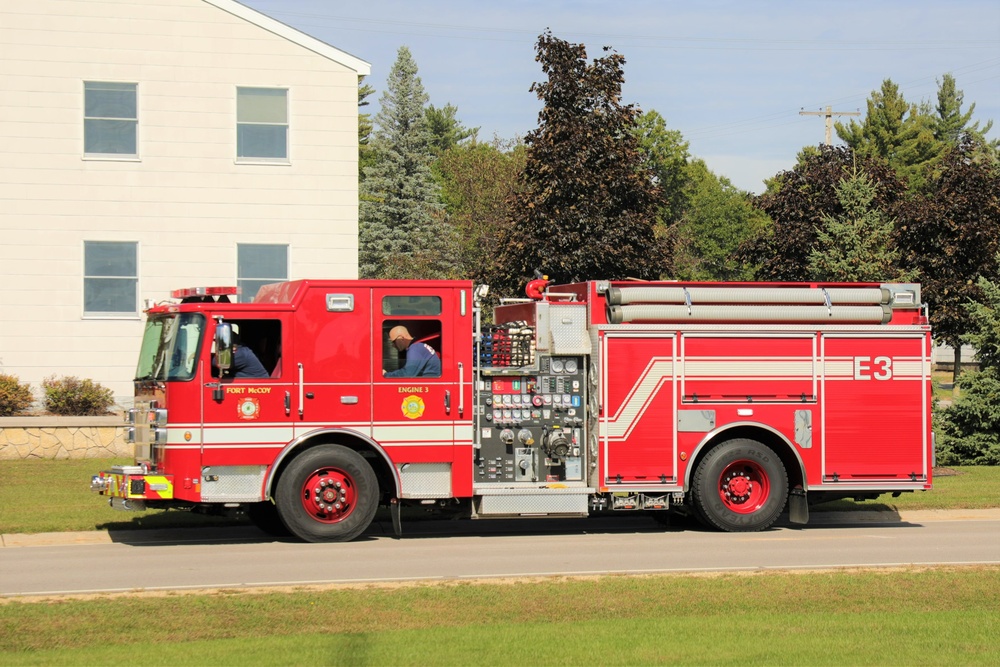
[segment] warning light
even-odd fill
[[[207,297],[239,294],[239,288],[234,286],[216,286],[214,287],[195,287],[178,289],[171,292],[171,297],[181,299],[195,297]]]

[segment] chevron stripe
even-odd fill
[[[649,362],[623,402],[613,417],[606,417],[601,420],[601,436],[617,440],[626,439],[642,417],[663,384],[673,380],[673,360],[665,357],[652,357]]]

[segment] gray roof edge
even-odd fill
[[[234,0],[203,0],[203,1],[299,45],[355,71],[360,75],[365,76],[371,74],[371,65],[367,62],[255,10]]]

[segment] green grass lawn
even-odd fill
[[[874,510],[895,511],[933,509],[976,509],[1000,507],[1000,467],[987,467],[961,467],[937,469],[933,478],[933,490],[924,492],[904,493],[895,498],[887,494],[874,501],[855,502],[850,500],[841,500],[814,506],[811,511],[835,511]]]
[[[935,399],[938,400],[952,401],[954,399],[953,376],[951,371],[934,371],[932,374],[932,392]]]
[[[110,510],[105,499],[89,490],[90,477],[95,473],[117,463],[131,463],[127,460],[84,459],[80,460],[58,460],[0,461],[0,533],[26,533],[232,525],[246,525],[246,520],[210,517],[179,511],[126,512]],[[811,511],[946,509],[1000,507],[1000,467],[967,467],[944,470],[934,479],[934,489],[929,492],[906,493],[897,498],[885,494],[876,501],[857,502],[842,500],[815,506]]]
[[[168,665],[541,665],[1000,665],[1000,646],[996,634],[996,591],[1000,590],[1000,567],[982,567],[689,576],[610,577],[387,587],[337,588],[283,592],[228,591],[212,594],[111,595],[85,600],[0,600],[0,663],[7,665],[106,664],[126,661]]]
[[[237,520],[203,516],[184,511],[168,511],[125,512],[110,509],[106,498],[90,491],[90,480],[93,474],[117,464],[131,464],[131,459],[73,459],[58,460],[0,461],[0,533],[27,533],[224,525],[238,525]]]

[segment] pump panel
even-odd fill
[[[477,393],[477,407],[479,418],[479,453],[474,479],[476,485],[524,483],[583,482],[583,477],[586,435],[586,385],[584,358],[576,356],[559,356],[539,355],[537,369],[520,368],[485,369]]]

